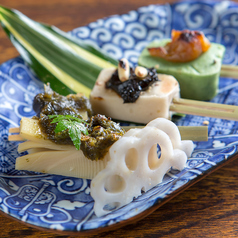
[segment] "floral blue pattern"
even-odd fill
[[[14,166],[16,157],[22,155],[17,152],[17,143],[8,141],[8,129],[19,125],[21,116],[30,117],[34,115],[32,108],[32,100],[36,94],[43,91],[43,84],[19,56],[5,63],[0,66],[0,197],[0,209],[7,214],[27,223],[46,228],[76,232],[99,229],[119,223],[135,216],[163,201],[171,194],[211,171],[228,160],[237,153],[238,139],[238,122],[197,116],[186,116],[175,121],[177,125],[188,125],[193,126],[202,125],[205,120],[209,121],[209,140],[205,142],[195,142],[196,147],[184,170],[180,171],[172,170],[166,174],[162,183],[142,195],[129,204],[101,218],[96,217],[93,212],[94,201],[90,195],[90,180],[22,171],[15,171]],[[101,48],[114,57],[118,58],[127,57],[132,65],[136,65],[139,54],[148,43],[156,39],[168,38],[172,29],[180,30],[185,28],[202,30],[211,41],[226,45],[226,51],[223,63],[228,64],[237,64],[238,59],[236,39],[238,35],[238,5],[229,1],[213,2],[209,1],[186,1],[168,5],[152,5],[143,7],[123,15],[116,15],[101,19],[86,26],[75,29],[68,33]],[[238,80],[220,78],[219,93],[212,101],[218,103],[238,105]]]

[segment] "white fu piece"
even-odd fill
[[[94,113],[98,114],[102,114],[115,119],[126,121],[131,121],[145,124],[154,119],[160,117],[170,119],[172,114],[170,111],[170,106],[173,99],[180,97],[180,92],[179,85],[177,81],[173,76],[161,74],[158,74],[159,81],[155,82],[147,91],[142,91],[139,98],[135,102],[131,103],[124,103],[122,98],[114,91],[105,87],[106,82],[109,80],[116,69],[114,68],[109,68],[101,71],[93,89],[90,96],[90,102],[92,106]]]
[[[189,140],[185,141],[181,141],[180,133],[177,126],[172,122],[163,118],[157,118],[149,123],[147,126],[142,129],[130,129],[125,135],[112,145],[109,151],[109,156],[110,158],[105,168],[94,177],[91,183],[91,195],[95,201],[94,209],[95,213],[99,217],[106,214],[127,204],[140,195],[142,190],[146,192],[157,184],[161,183],[164,176],[171,168],[182,170],[185,166],[188,158],[191,154],[194,148],[193,142]],[[158,145],[160,149],[160,153],[159,158],[157,152]]]

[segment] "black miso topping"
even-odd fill
[[[106,88],[109,88],[113,90],[119,95],[120,95],[123,100],[124,103],[132,103],[136,101],[139,98],[141,91],[146,91],[154,82],[158,81],[158,76],[155,68],[150,68],[146,70],[148,70],[148,74],[146,77],[142,79],[136,76],[136,75],[133,68],[130,68],[130,76],[128,80],[124,81],[125,82],[120,81],[118,74],[118,70],[115,71],[111,77],[106,83]]]

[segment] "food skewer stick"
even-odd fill
[[[223,119],[238,121],[238,106],[222,104],[208,102],[192,100],[179,98],[175,98],[174,97],[173,102],[170,106],[170,111],[175,111],[173,112],[188,114],[201,116],[212,117]]]
[[[12,127],[14,128],[9,128],[9,133],[8,140],[11,141],[24,141],[24,139],[20,136],[19,132],[20,134],[20,127]]]
[[[183,140],[204,141],[207,141],[208,139],[208,127],[206,126],[178,126],[179,131],[180,131],[182,141]],[[20,127],[16,127],[12,128],[9,128],[9,133],[13,135],[9,135],[8,140],[11,141],[21,141],[25,140],[20,136]],[[127,130],[135,128],[143,128],[143,126],[122,126],[123,129],[127,131]]]
[[[202,141],[207,141],[208,139],[208,127],[206,126],[178,126],[178,127],[181,137],[182,140]],[[143,126],[122,126],[123,129],[127,131],[127,130],[135,128],[143,128]]]
[[[9,128],[9,133],[20,133],[20,127],[11,127],[13,128]]]
[[[223,64],[221,67],[220,76],[222,77],[229,78],[238,79],[238,66],[236,65],[231,65]]]

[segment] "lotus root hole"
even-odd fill
[[[157,168],[159,162],[158,153],[160,154],[160,147],[156,144],[154,144],[150,149],[148,155],[148,165],[151,170],[153,170]]]
[[[128,150],[125,157],[125,162],[128,169],[132,171],[135,171],[138,165],[138,153],[136,149],[134,148],[132,148]]]
[[[125,188],[126,184],[124,178],[118,175],[112,175],[108,177],[106,181],[104,186],[105,190],[106,191],[110,193],[117,193],[122,192]]]

